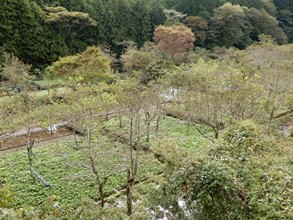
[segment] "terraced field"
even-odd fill
[[[89,152],[83,137],[79,137],[78,142],[80,148],[76,148],[73,137],[69,137],[65,139],[57,139],[43,145],[34,149],[34,167],[43,177],[54,186],[51,188],[47,188],[39,182],[34,182],[30,175],[28,159],[26,150],[11,152],[0,155],[0,171],[2,179],[13,188],[15,196],[15,206],[20,207],[23,205],[30,205],[35,206],[40,203],[49,196],[56,196],[58,202],[64,206],[77,206],[84,198],[91,198],[97,200],[99,196],[94,177],[88,167],[90,163],[89,156]],[[97,149],[97,166],[101,173],[105,174],[113,172],[114,174],[109,180],[105,188],[108,196],[116,194],[125,187],[126,179],[126,173],[125,169],[129,162],[129,147],[117,141],[113,141],[102,135],[95,137],[93,146]],[[159,140],[164,139],[174,140],[180,146],[186,149],[191,148],[196,148],[198,154],[204,156],[207,151],[206,145],[211,141],[205,138],[193,127],[190,128],[189,135],[186,135],[186,123],[177,119],[166,117],[161,121],[161,127],[157,135],[153,134],[151,136],[150,147],[155,147]],[[152,151],[146,150],[140,151],[137,183],[151,179],[160,174],[165,167],[155,156]],[[123,129],[118,129],[117,124],[117,119],[114,118],[106,124],[113,132],[123,134]],[[204,127],[206,135],[210,135],[210,131]],[[144,140],[142,143],[147,144]]]

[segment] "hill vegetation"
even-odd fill
[[[48,1],[18,0],[4,0],[0,7],[0,40],[1,44],[0,89],[0,219],[212,219],[293,219],[292,203],[293,199],[292,163],[293,159],[293,78],[292,1],[248,0],[223,1],[217,0],[161,0],[157,1],[123,0]]]
[[[145,1],[135,0],[114,0],[108,1],[96,0],[76,1],[72,0],[68,1],[59,0],[55,1],[33,0],[3,0],[0,9],[1,18],[0,31],[0,39],[2,51],[7,51],[14,54],[24,62],[39,68],[43,68],[64,55],[71,55],[85,50],[87,46],[100,45],[110,49],[119,56],[123,50],[130,42],[134,42],[140,47],[146,42],[152,40],[155,27],[170,19],[174,15],[174,10],[182,13],[176,18],[192,29],[196,36],[195,47],[212,48],[218,46],[244,48],[258,40],[258,35],[265,34],[273,36],[278,43],[292,42],[293,38],[292,30],[293,18],[293,9],[291,1],[253,0],[239,0],[229,1],[211,0],[207,1],[197,0],[161,0],[157,1],[149,0]],[[169,8],[169,16],[164,17]]]

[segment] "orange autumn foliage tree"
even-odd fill
[[[191,29],[187,27],[182,25],[178,25],[166,26],[160,25],[155,29],[154,36],[154,40],[156,44],[158,50],[164,53],[169,56],[174,57],[179,57],[183,55],[187,52],[193,49],[194,45],[193,43],[195,40],[195,36],[191,30]]]

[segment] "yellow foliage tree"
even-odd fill
[[[57,77],[55,76],[61,77],[67,79],[71,79],[76,82],[83,83],[87,83],[104,82],[109,83],[113,78],[110,65],[111,61],[109,57],[104,53],[103,53],[101,49],[97,47],[88,47],[83,53],[71,56],[61,58],[46,69],[46,73],[50,76]]]

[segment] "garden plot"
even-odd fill
[[[26,151],[12,152],[1,156],[0,163],[0,175],[3,181],[12,187],[15,197],[15,204],[18,208],[23,205],[29,205],[36,206],[49,196],[56,196],[59,204],[65,206],[77,206],[82,200],[87,198],[98,199],[98,191],[95,183],[95,179],[88,168],[89,162],[88,152],[80,139],[80,149],[73,148],[74,144],[66,141],[55,144],[48,145],[47,147],[37,148],[33,150],[34,154],[34,166],[43,177],[54,186],[51,188],[46,188],[41,183],[33,181],[30,175],[28,160]],[[126,173],[124,169],[128,164],[128,154],[127,147],[118,142],[111,142],[102,137],[96,142],[98,154],[97,166],[102,174],[107,174],[114,171],[114,175],[109,180],[105,188],[106,194],[111,195],[124,188],[126,180]],[[152,154],[147,154],[140,152],[140,156],[138,170],[138,181],[144,180],[153,176],[161,172],[162,164],[156,160]]]
[[[44,141],[56,139],[67,136],[72,135],[73,135],[73,131],[66,126],[62,125],[52,132],[46,129],[38,128],[33,129],[31,135],[31,139],[34,139],[36,143]],[[0,136],[0,151],[2,151],[10,149],[14,149],[27,145],[27,131],[25,130],[18,130],[20,131],[13,132],[13,133]]]
[[[152,123],[151,128],[150,141],[147,143],[145,134],[141,138],[141,144],[146,148],[151,148],[157,145],[161,140],[165,140],[172,141],[181,147],[188,150],[188,149],[192,150],[196,149],[195,153],[199,156],[203,156],[207,153],[209,148],[207,146],[214,141],[213,137],[214,137],[213,131],[208,127],[203,125],[199,125],[196,127],[193,125],[191,125],[188,130],[186,122],[179,119],[176,119],[171,117],[165,116],[161,121],[159,126],[159,130],[156,134],[155,129],[156,124]],[[119,120],[116,118],[114,118],[105,124],[108,130],[121,136],[127,138],[128,134],[127,135],[128,130],[127,126],[128,122],[127,119],[123,118],[123,123],[126,127],[119,127]]]

